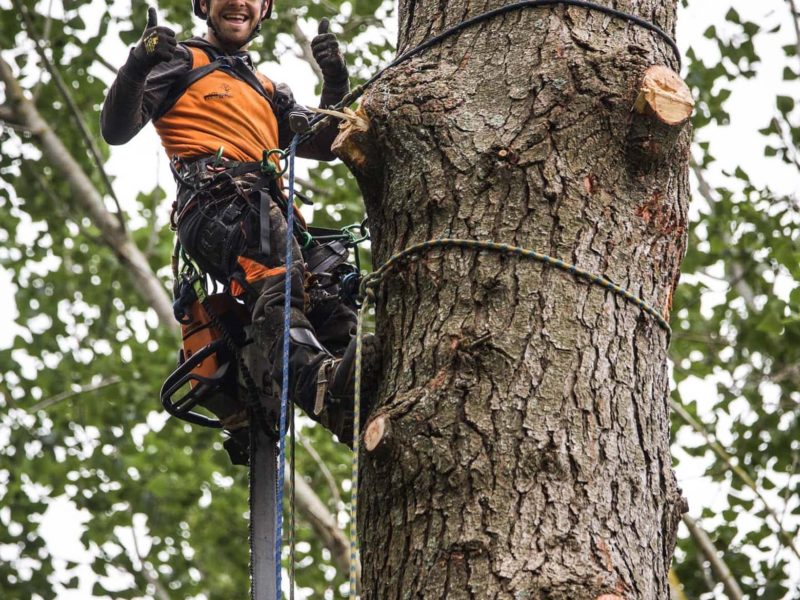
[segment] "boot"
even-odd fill
[[[353,337],[341,358],[329,357],[321,363],[314,378],[310,377],[299,383],[296,399],[312,419],[316,420],[336,435],[338,441],[352,448],[353,435],[356,351],[357,340]],[[380,370],[380,357],[378,340],[373,334],[365,334],[363,338],[361,364],[361,395],[360,420],[362,427],[374,404]],[[310,411],[305,403],[313,395],[314,401]]]
[[[289,379],[289,397],[313,419],[331,431],[341,443],[352,445],[356,341],[355,336],[351,339],[341,359],[330,354],[318,340],[310,323],[300,310],[292,308],[290,318]],[[257,328],[253,336],[271,367],[272,379],[280,386],[282,382],[283,344],[283,307],[266,307],[262,312],[263,316],[253,321]],[[361,413],[365,418],[373,404],[379,373],[379,355],[377,339],[372,334],[364,336],[362,359],[362,400]]]

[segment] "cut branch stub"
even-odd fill
[[[678,74],[665,66],[655,64],[646,70],[632,109],[632,119],[627,141],[627,154],[630,167],[636,172],[649,173],[665,161],[668,157],[691,115],[694,107],[694,102],[688,87]]]
[[[383,416],[379,416],[369,422],[364,434],[364,444],[367,451],[372,452],[381,447],[386,447],[385,441],[388,437],[390,428],[388,419]]]
[[[370,126],[370,121],[363,107],[359,106],[349,119],[343,120],[340,126],[340,132],[332,144],[331,151],[342,160],[356,176],[367,203],[372,199],[381,188],[383,173],[383,163],[379,149]]]

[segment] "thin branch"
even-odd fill
[[[293,35],[300,47],[301,51],[300,57],[304,59],[310,66],[320,82],[323,81],[323,76],[320,68],[313,56],[310,41],[308,37],[299,25],[299,19],[294,19],[293,31]]]
[[[343,503],[337,484],[332,474],[324,461],[305,437],[298,435],[298,438],[304,448],[315,462],[326,481],[337,506]]]
[[[796,36],[796,55],[800,60],[800,11],[798,11],[796,0],[786,0],[789,2],[791,14]]]
[[[758,312],[755,303],[755,294],[752,289],[744,279],[746,274],[744,268],[737,262],[733,261],[726,265],[730,268],[731,278],[731,285],[743,299],[748,310],[752,313]],[[715,204],[712,188],[706,179],[702,169],[695,160],[691,160],[690,165],[698,183],[698,191],[703,198],[710,204]]]
[[[80,386],[76,389],[63,392],[46,399],[40,401],[33,406],[27,412],[34,413],[40,410],[46,409],[54,405],[82,394],[94,391],[120,383],[121,379],[117,376],[113,376],[107,379],[104,379],[95,384],[89,384],[84,386]]]
[[[348,540],[339,527],[335,518],[324,504],[302,477],[298,477],[296,481],[296,503],[297,509],[311,525],[323,544],[331,553],[332,559],[339,572],[346,575],[349,571],[350,545]],[[284,476],[287,485],[289,474],[287,470]],[[360,565],[358,565],[358,576],[360,579]]]
[[[0,79],[5,85],[6,99],[20,122],[31,130],[36,140],[37,146],[58,175],[69,186],[71,198],[92,221],[99,231],[105,243],[115,254],[119,262],[125,266],[132,277],[135,288],[143,299],[154,309],[162,325],[177,332],[178,326],[174,319],[171,301],[162,282],[154,274],[146,258],[129,236],[121,230],[117,219],[106,208],[102,197],[80,166],[31,101],[26,97],[23,89],[15,77],[11,67],[0,55]]]
[[[7,122],[10,126],[14,126],[10,122],[14,120],[15,114],[12,108],[8,106],[4,105],[0,105],[0,121]]]
[[[120,226],[124,232],[126,228],[124,214],[109,177],[105,170],[99,150],[83,118],[58,69],[47,56],[44,47],[44,42],[36,33],[27,8],[17,0],[11,0],[15,8],[22,16],[27,33],[34,43],[36,50],[46,69],[50,74],[56,86],[69,109],[84,140],[101,177],[115,205]]]
[[[689,531],[691,536],[698,548],[709,562],[712,570],[718,581],[722,583],[726,593],[730,600],[743,600],[744,596],[737,582],[732,575],[729,569],[718,553],[713,543],[708,535],[698,524],[695,520],[685,513],[682,518]]]
[[[118,74],[118,68],[117,68],[109,62],[101,55],[99,53],[95,53],[95,60],[114,74]]]
[[[750,488],[763,504],[767,512],[774,520],[777,526],[777,535],[783,541],[784,545],[791,549],[800,559],[800,553],[791,535],[783,528],[780,520],[761,492],[757,484],[742,467],[734,463],[731,456],[712,436],[704,426],[691,416],[681,404],[670,398],[670,405],[686,423],[690,425],[694,430],[705,438],[707,444],[731,471],[735,474]]]
[[[1,118],[0,119],[0,126],[14,131],[28,133],[34,134],[33,130],[23,125],[11,122],[11,121]]]
[[[150,569],[146,568],[144,558],[141,553],[135,528],[135,524],[131,523],[131,530],[135,555],[139,563],[139,572],[142,574],[146,581],[154,587],[156,591],[156,595],[159,600],[170,600],[170,596],[168,592],[164,587],[158,577],[152,573]]]
[[[320,195],[329,196],[330,192],[314,184],[308,179],[301,177],[295,177],[295,182],[301,186],[304,190],[308,190]]]
[[[800,157],[792,138],[792,125],[786,122],[784,127],[784,121],[776,115],[773,120],[779,132],[779,136],[784,146],[784,158],[792,162],[793,167],[800,169]]]

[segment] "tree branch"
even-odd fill
[[[800,58],[800,11],[798,11],[796,0],[787,0],[790,6],[790,10],[795,31],[796,35],[796,54],[799,60]]]
[[[333,561],[340,573],[347,574],[349,570],[350,548],[349,541],[338,526],[335,518],[303,478],[299,477],[295,481],[296,505],[298,510],[310,524],[320,538],[323,545],[330,550]],[[288,486],[288,471],[285,475],[285,481]],[[360,564],[357,574],[360,580]]]
[[[13,110],[9,107],[5,105],[0,105],[0,121],[6,122],[10,126],[14,126],[11,122],[15,116]]]
[[[302,29],[299,24],[299,19],[295,18],[293,28],[293,34],[301,50],[301,56],[310,66],[320,82],[323,81],[323,76],[320,68],[313,56],[310,41]]]
[[[141,553],[134,524],[131,522],[131,531],[135,555],[139,563],[139,570],[147,582],[152,585],[156,591],[156,595],[159,600],[170,600],[170,595],[164,587],[158,577],[152,573],[150,569],[146,568],[144,558]]]
[[[95,60],[114,74],[118,74],[118,69],[104,58],[104,57],[97,53],[95,53]]]
[[[46,55],[43,46],[43,41],[35,31],[27,8],[17,0],[12,0],[15,9],[22,15],[26,30],[33,42],[38,54],[46,69],[50,73],[57,88],[68,107],[85,142],[95,164],[117,209],[117,216],[121,229],[125,230],[124,214],[111,182],[104,168],[102,158],[93,138],[59,71]]]
[[[696,521],[687,514],[684,514],[682,518],[698,548],[709,562],[717,580],[723,584],[726,593],[730,600],[743,600],[744,596],[737,582],[732,575],[729,569],[718,553],[707,533],[698,525]]]
[[[734,464],[731,456],[712,436],[704,426],[691,416],[681,404],[670,398],[670,405],[686,423],[690,425],[695,431],[705,438],[707,444],[731,471],[735,474],[750,488],[763,504],[767,513],[773,518],[777,526],[777,535],[794,554],[800,558],[800,554],[791,535],[785,531],[778,516],[764,497],[755,481],[751,477],[741,466]]]
[[[746,306],[751,313],[758,312],[755,303],[755,294],[752,289],[744,279],[746,274],[741,264],[735,261],[730,261],[727,266],[730,268],[732,286],[744,301]],[[703,198],[710,204],[715,204],[712,188],[706,179],[701,167],[694,160],[690,160],[690,166],[698,182],[698,191]]]
[[[337,505],[343,502],[335,480],[332,474],[322,458],[316,451],[306,438],[298,435],[298,438],[304,448],[315,462],[326,481],[333,497]]]
[[[29,413],[34,413],[40,410],[43,410],[61,402],[80,395],[86,393],[94,391],[120,383],[121,379],[117,376],[113,376],[107,379],[104,379],[95,384],[90,384],[83,386],[79,386],[78,389],[66,391],[41,401],[37,403],[28,410]]]
[[[32,132],[43,155],[59,175],[69,186],[73,200],[92,221],[99,230],[104,241],[115,254],[120,263],[127,268],[140,295],[156,312],[162,324],[177,332],[178,326],[173,317],[172,304],[164,287],[152,271],[147,259],[106,208],[102,197],[76,161],[30,100],[25,97],[24,91],[15,77],[10,65],[0,55],[0,80],[5,84],[8,103],[12,108],[17,119]]]

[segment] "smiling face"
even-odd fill
[[[247,43],[252,31],[257,27],[266,13],[269,5],[269,1],[257,0],[200,0],[201,7],[209,16],[214,28],[209,28],[206,37],[211,43],[227,51],[233,51],[243,48]]]

